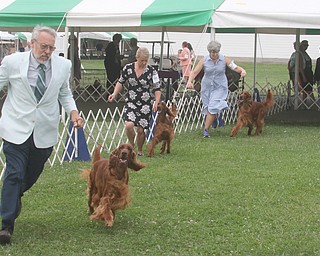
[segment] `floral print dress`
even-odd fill
[[[136,126],[140,126],[144,128],[144,129],[148,129],[151,116],[153,111],[153,107],[154,97],[152,92],[159,90],[161,85],[157,71],[151,66],[147,65],[144,70],[140,77],[137,77],[134,68],[134,62],[126,65],[123,69],[120,77],[118,81],[124,86],[125,82],[128,81],[128,97],[126,98],[125,113],[125,121],[129,121],[133,122]]]

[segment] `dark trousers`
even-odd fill
[[[1,197],[1,207],[2,229],[8,228],[11,233],[13,233],[16,216],[19,210],[19,202],[24,192],[31,188],[34,183],[36,182],[43,170],[45,163],[52,153],[53,147],[45,148],[38,148],[34,147],[33,134],[23,143],[18,145],[3,140],[3,151],[6,158],[6,169],[4,175]]]
[[[121,67],[113,66],[111,66],[106,69],[107,77],[107,88],[108,94],[112,94],[114,90],[115,85],[117,80],[120,76]]]

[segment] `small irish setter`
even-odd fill
[[[165,150],[169,153],[171,152],[171,143],[174,137],[174,132],[173,121],[176,116],[177,112],[177,107],[174,101],[172,104],[171,109],[168,107],[164,101],[158,103],[157,110],[158,108],[158,113],[156,121],[155,132],[152,141],[152,143],[148,145],[148,156],[151,157],[154,155],[154,152],[156,145],[162,141],[163,142],[160,151],[161,154],[163,154]]]
[[[263,129],[265,116],[268,110],[272,107],[273,103],[273,94],[271,90],[268,90],[267,96],[265,102],[257,102],[253,101],[250,93],[246,91],[242,92],[239,98],[239,109],[236,126],[232,129],[230,137],[235,137],[240,129],[243,127],[248,127],[248,135],[251,135],[254,126],[256,126],[255,135],[260,135]]]
[[[118,209],[123,209],[130,203],[130,198],[128,184],[129,177],[128,168],[137,171],[145,167],[145,164],[137,161],[135,152],[130,144],[121,144],[119,147],[112,151],[108,159],[101,158],[100,147],[97,147],[94,152],[91,170],[86,170],[82,172],[82,177],[86,178],[88,183],[87,187],[88,195],[88,202],[90,217],[93,220],[103,220],[107,226],[111,227],[115,220],[115,211]]]

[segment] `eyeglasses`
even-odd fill
[[[40,49],[43,51],[45,51],[49,49],[49,51],[53,52],[56,48],[56,47],[49,45],[41,43],[40,43],[35,39],[34,38],[35,42],[36,42],[40,45]]]

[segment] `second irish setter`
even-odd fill
[[[247,91],[242,92],[239,98],[239,109],[236,126],[232,129],[231,133],[231,137],[235,137],[240,129],[243,127],[248,127],[248,135],[251,135],[254,126],[256,126],[255,135],[260,135],[263,129],[265,116],[267,112],[273,105],[273,94],[271,90],[268,90],[267,96],[265,102],[256,102],[252,100],[251,94]]]
[[[174,101],[172,104],[171,109],[168,107],[164,101],[158,103],[157,110],[158,108],[158,113],[156,121],[155,132],[152,141],[152,143],[148,145],[148,156],[151,157],[154,155],[154,152],[156,145],[162,141],[162,146],[159,153],[163,154],[165,150],[169,153],[171,152],[171,143],[174,137],[174,132],[173,121],[176,116],[177,112],[177,107]]]
[[[115,219],[115,211],[119,209],[124,209],[129,204],[130,200],[128,184],[129,177],[128,168],[137,171],[145,167],[145,164],[137,161],[135,152],[130,144],[121,144],[119,147],[112,151],[108,159],[101,158],[100,147],[97,147],[94,152],[91,170],[87,170],[82,173],[82,176],[86,178],[88,183],[88,202],[90,217],[93,220],[103,220],[106,226],[112,227]]]

